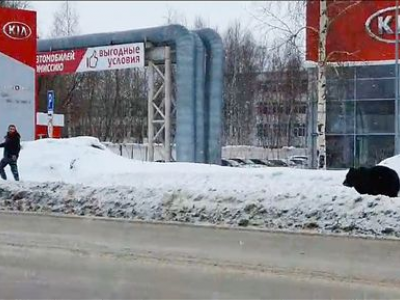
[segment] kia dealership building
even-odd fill
[[[327,134],[327,168],[346,168],[352,166],[362,166],[373,165],[388,157],[394,155],[395,147],[395,11],[395,1],[369,0],[362,1],[328,1],[328,13],[332,22],[329,28],[327,44],[327,54],[332,66],[329,70],[327,80],[327,122],[326,126]],[[318,57],[318,34],[312,29],[319,29],[319,1],[309,1],[307,5],[307,61],[316,62]]]

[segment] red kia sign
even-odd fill
[[[395,19],[395,0],[350,0],[342,1],[328,0],[328,14],[330,21],[327,40],[327,54],[330,62],[356,61],[382,61],[393,60],[395,57],[396,20]],[[320,2],[311,0],[307,2],[307,52],[306,59],[312,61],[317,61],[318,57],[318,38],[320,6]]]
[[[7,22],[3,27],[3,33],[11,39],[22,40],[29,38],[32,34],[32,29],[27,24],[20,22]]]
[[[1,8],[0,17],[0,52],[21,62],[31,67],[35,68],[36,64],[35,60],[36,48],[36,12],[32,11],[18,10],[3,8]]]
[[[366,29],[369,35],[373,38],[379,41],[387,43],[395,43],[396,39],[396,30],[395,32],[396,22],[395,18],[396,6],[379,10],[370,16],[365,23]],[[400,18],[398,18],[398,24],[400,24]]]
[[[0,131],[3,131],[10,124],[15,124],[18,128],[24,141],[35,139],[35,122],[37,105],[36,96],[36,63],[35,58],[37,50],[36,21],[36,12],[32,11],[9,9],[0,7]]]

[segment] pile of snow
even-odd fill
[[[288,230],[316,230],[322,232],[346,233],[355,235],[392,236],[400,237],[400,199],[381,196],[361,196],[354,190],[342,186],[346,171],[327,171],[281,168],[231,168],[212,165],[181,163],[153,163],[130,160],[116,155],[104,147],[97,139],[88,137],[77,138],[56,140],[47,139],[24,143],[19,162],[22,182],[17,183],[10,181],[0,183],[0,207],[4,209],[63,213],[156,220],[180,221],[194,223],[207,223],[237,226],[252,226]],[[395,169],[400,165],[400,158],[396,157],[383,163]]]
[[[381,165],[386,166],[394,170],[399,174],[400,174],[400,155],[398,155],[384,160],[380,163],[378,164]]]

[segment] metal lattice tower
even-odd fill
[[[155,145],[160,143],[163,145],[161,155],[164,161],[169,162],[173,160],[171,147],[172,143],[172,138],[171,131],[173,117],[175,114],[175,107],[172,95],[172,65],[171,48],[168,46],[164,48],[164,59],[163,63],[157,63],[153,60],[149,60],[148,65],[148,150],[148,161],[154,161]]]

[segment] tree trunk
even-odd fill
[[[317,141],[318,159],[318,168],[322,169],[326,169],[326,124],[326,56],[326,45],[328,25],[329,19],[328,21],[327,0],[320,0],[320,17],[319,40],[318,65],[318,84],[317,95],[318,99],[317,108],[317,123],[318,137]]]
[[[71,138],[72,136],[72,105],[71,100],[67,105],[67,134],[68,138]]]

